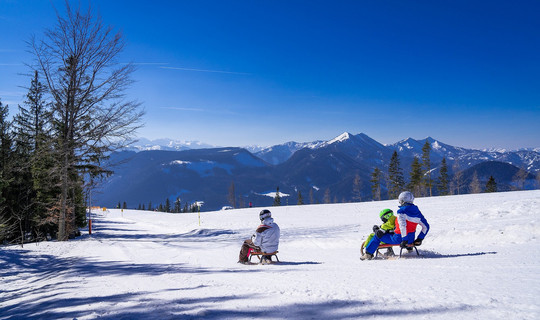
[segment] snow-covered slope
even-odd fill
[[[112,210],[95,214],[93,234],[66,242],[50,242],[0,248],[0,319],[233,319],[360,319],[540,319],[540,253],[538,220],[540,209],[540,190],[515,192],[426,198],[415,200],[429,221],[431,230],[420,249],[421,257],[407,256],[403,259],[362,261],[358,260],[360,244],[374,225],[380,223],[377,213],[384,208],[397,209],[395,201],[275,207],[270,208],[282,231],[279,257],[282,264],[245,266],[236,263],[242,241],[250,237],[257,225],[259,208],[202,213],[197,215]]]

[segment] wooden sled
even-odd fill
[[[274,256],[275,257],[277,262],[280,262],[278,257],[277,255],[278,251],[272,252],[273,253],[268,253],[257,251],[252,251],[249,256],[249,262],[251,262],[251,258],[256,255],[259,260],[259,263],[263,262],[262,261],[263,256],[269,256],[270,260],[272,260],[272,256]]]
[[[400,247],[400,244],[380,244],[375,252],[374,257],[377,257],[380,253],[381,255],[383,254],[378,251],[381,249],[389,248],[394,247]],[[407,248],[400,248],[399,258],[400,257],[402,257],[403,251],[405,249],[409,252],[413,250],[413,248],[416,252],[417,256],[419,256],[419,254],[418,250],[414,244],[410,244],[412,245],[407,245]],[[362,243],[361,248],[361,255],[364,255],[364,243]]]

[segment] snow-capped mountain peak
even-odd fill
[[[338,142],[343,142],[347,140],[351,139],[351,134],[347,132],[345,132],[335,138],[331,140],[326,143],[328,145]]]

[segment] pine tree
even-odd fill
[[[432,197],[432,189],[431,168],[430,153],[431,149],[431,145],[427,139],[422,149],[423,154],[422,155],[422,164],[424,179],[423,183],[425,186],[427,190],[427,194]]]
[[[301,192],[299,190],[298,192],[298,200],[297,204],[299,205],[303,205],[304,204]]]
[[[10,210],[13,200],[11,197],[11,190],[10,186],[12,182],[13,172],[11,168],[12,152],[11,122],[8,120],[9,110],[8,105],[3,105],[0,100],[0,240],[12,238],[17,229],[17,225]]]
[[[164,210],[166,212],[171,212],[171,204],[169,198],[167,198],[165,203]]]
[[[175,201],[174,206],[174,213],[180,213],[182,208],[181,205],[181,201],[179,196]]]
[[[449,193],[448,169],[446,161],[446,158],[443,158],[441,162],[441,167],[439,171],[440,173],[437,186],[438,191],[440,195],[448,195]]]
[[[277,206],[281,206],[281,198],[279,189],[279,185],[277,188],[276,194],[274,198],[274,204],[272,205]]]
[[[482,192],[480,183],[478,177],[477,173],[478,172],[474,171],[472,179],[469,188],[470,186],[470,193],[476,194]]]
[[[153,209],[152,202],[150,201],[148,205],[148,211],[152,211]]]
[[[493,176],[490,176],[489,180],[487,182],[485,187],[485,191],[486,193],[497,192],[497,184]]]
[[[402,169],[400,164],[400,160],[397,151],[394,151],[391,158],[388,171],[389,185],[389,191],[388,189],[390,199],[397,199],[398,195],[401,193],[405,186],[405,182]]]
[[[122,207],[122,209],[127,209],[127,204],[124,200]]]
[[[309,194],[309,198],[310,204],[314,204],[314,195],[313,188],[310,188]]]
[[[381,176],[382,174],[380,169],[376,167],[375,168],[371,176],[371,178],[370,183],[371,181],[372,196],[373,200],[381,200]]]
[[[352,200],[355,202],[361,202],[362,198],[361,194],[361,190],[362,182],[359,174],[358,171],[355,175],[353,182]]]
[[[410,176],[410,180],[408,186],[409,189],[416,195],[421,194],[423,174],[421,164],[418,158],[419,157],[414,157],[413,162],[411,166]]]

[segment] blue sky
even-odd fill
[[[133,76],[137,83],[128,91],[129,96],[142,102],[147,113],[139,136],[153,139],[166,137],[181,140],[197,140],[218,146],[271,145],[293,140],[301,142],[332,138],[343,132],[364,133],[382,143],[393,143],[409,137],[420,139],[430,136],[452,145],[473,148],[503,148],[540,147],[540,1],[180,1],[151,1],[95,0],[92,5],[106,23],[122,31],[128,44],[120,59],[137,63],[138,69]],[[26,51],[25,41],[33,35],[41,37],[44,29],[55,25],[55,5],[61,13],[64,9],[63,0],[0,0],[0,98],[13,108],[22,101],[29,78],[22,75],[32,58]]]

